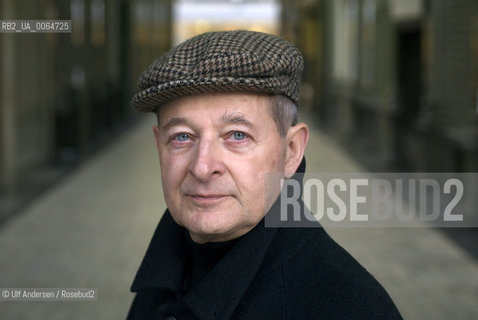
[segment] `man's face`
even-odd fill
[[[179,98],[161,107],[159,113],[159,124],[154,129],[161,167],[161,176],[166,203],[175,221],[189,230],[193,240],[200,243],[233,239],[246,233],[260,221],[272,204],[278,194],[270,195],[266,199],[265,174],[270,173],[284,173],[285,168],[287,139],[280,136],[275,123],[270,114],[268,98],[261,95],[237,93],[226,93],[222,94],[203,94]]]

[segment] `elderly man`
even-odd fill
[[[322,228],[272,228],[265,225],[265,216],[275,214],[279,211],[280,183],[271,187],[267,177],[270,173],[283,178],[293,178],[296,172],[305,171],[304,152],[309,135],[307,125],[297,122],[296,114],[303,60],[299,50],[281,38],[263,33],[246,31],[206,32],[175,47],[145,70],[138,81],[142,90],[131,100],[135,110],[157,113],[158,123],[153,129],[160,162],[164,196],[168,207],[159,224],[132,286],[132,291],[137,293],[130,310],[129,319],[401,319],[392,301],[376,280],[326,234]]]

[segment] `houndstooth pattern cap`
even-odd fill
[[[138,81],[138,85],[142,91],[138,92],[132,99],[132,105],[136,110],[144,112],[155,111],[159,106],[172,100],[183,96],[209,92],[253,92],[271,94],[279,94],[288,96],[297,106],[300,86],[300,80],[303,68],[303,58],[301,52],[288,42],[279,37],[265,33],[250,31],[238,30],[234,31],[208,32],[194,37],[180,44],[155,61],[142,73]]]

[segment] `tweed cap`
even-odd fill
[[[303,68],[303,58],[299,50],[288,42],[276,36],[259,32],[239,30],[235,31],[209,32],[194,37],[178,45],[159,58],[142,73],[138,81],[138,85],[142,91],[134,95],[132,99],[132,105],[136,110],[146,112],[154,111],[161,105],[172,100],[183,96],[209,92],[252,92],[285,95],[297,104],[300,85],[300,80]]]

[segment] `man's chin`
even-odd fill
[[[219,217],[215,216],[211,213],[205,213],[210,215],[206,217],[204,212],[199,212],[200,217],[195,217],[195,220],[186,227],[189,231],[193,240],[200,243],[209,242],[218,242],[230,240],[240,236],[242,229],[247,229],[247,227],[242,227],[240,221],[224,221],[224,216]]]

